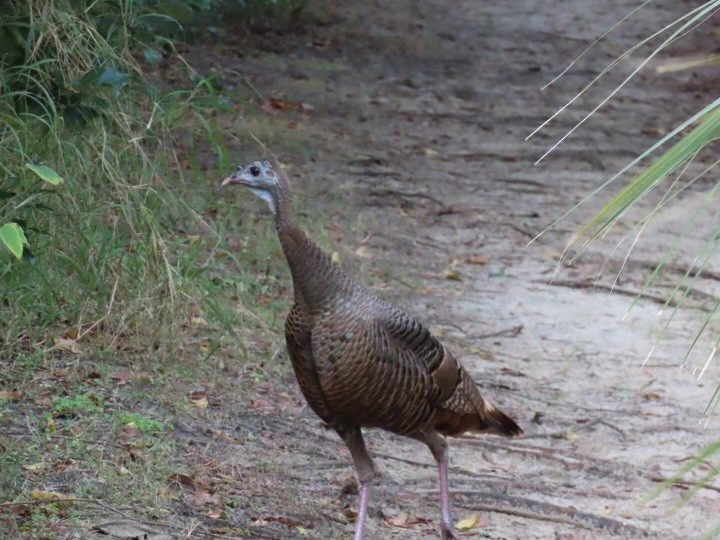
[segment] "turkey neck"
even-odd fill
[[[276,199],[277,211],[275,217],[277,232],[292,275],[295,299],[314,314],[322,311],[324,307],[336,297],[351,290],[352,284],[350,279],[306,234],[295,222],[292,211],[289,190],[280,190]]]

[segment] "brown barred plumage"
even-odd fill
[[[513,420],[484,400],[471,377],[447,349],[419,322],[405,312],[378,298],[347,275],[296,226],[292,212],[290,183],[278,162],[257,161],[229,176],[222,184],[243,184],[266,201],[274,213],[279,237],[292,274],[294,289],[294,304],[286,320],[285,333],[290,359],[300,387],[312,409],[327,423],[336,429],[350,449],[361,484],[361,505],[356,528],[356,539],[361,538],[368,500],[368,486],[376,471],[362,439],[361,427],[377,427],[426,442],[439,464],[442,506],[442,538],[457,538],[450,517],[447,490],[447,445],[443,435],[458,435],[468,431],[514,436],[523,432]]]

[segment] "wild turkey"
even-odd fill
[[[444,435],[458,435],[468,431],[514,436],[523,433],[515,421],[483,399],[472,379],[450,352],[419,322],[403,311],[379,299],[347,275],[296,225],[291,206],[291,190],[289,180],[277,161],[255,161],[224,180],[222,185],[241,184],[265,201],[274,215],[278,234],[291,272],[294,288],[294,304],[287,318],[285,330],[288,351],[300,387],[309,404],[319,417],[336,430],[350,450],[360,483],[360,506],[356,522],[355,540],[362,538],[369,497],[369,485],[375,474],[373,462],[365,446],[361,426],[378,427],[425,442],[438,463],[442,513],[441,526],[443,540],[457,538],[450,514],[447,475],[448,447]]]

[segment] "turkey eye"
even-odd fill
[[[260,172],[260,170],[258,166],[253,165],[253,166],[250,167],[249,171],[251,175],[256,177],[259,176]]]

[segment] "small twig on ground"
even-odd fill
[[[58,498],[4,502],[0,503],[0,507],[25,506],[37,506],[46,504],[65,503],[77,503],[77,502],[94,504],[129,520],[139,521],[127,514],[96,499],[82,498],[76,498]]]
[[[514,337],[518,336],[522,331],[524,329],[524,325],[520,324],[505,329],[494,332],[483,334],[468,336],[474,339],[485,339],[493,337],[505,336]]]
[[[635,474],[641,477],[648,477],[644,473],[628,467],[619,468],[617,463],[577,453],[544,446],[534,446],[524,445],[520,442],[495,443],[489,440],[464,436],[459,438],[467,443],[478,445],[497,452],[503,452],[518,453],[553,460],[561,463],[570,469],[584,470],[583,469],[593,470],[602,475],[626,478],[630,474]]]
[[[568,280],[557,280],[549,281],[535,280],[532,282],[548,285],[579,289],[593,289],[602,290],[621,295],[644,299],[665,306],[678,307],[682,306],[682,302],[677,300],[647,293],[640,290],[629,289],[596,282],[592,280],[580,280],[576,281]],[[692,290],[688,295],[702,296],[703,299],[711,299],[717,302],[717,298],[701,291]],[[702,306],[693,306],[693,308],[709,313],[711,310]]]
[[[341,462],[337,460],[326,460],[324,461],[317,461],[309,462],[301,464],[295,464],[294,468],[299,470],[303,469],[310,470],[321,470],[326,469],[345,468],[349,464]]]
[[[457,324],[447,320],[438,320],[437,323],[438,326],[443,326],[453,328],[464,334],[467,334],[466,330]]]
[[[426,463],[412,460],[391,455],[375,451],[372,452],[373,457],[401,462],[415,466],[432,469],[437,469],[437,463]],[[506,480],[506,478],[499,475],[494,475],[487,473],[477,473],[460,467],[452,466],[449,469],[450,473],[455,474],[462,475],[474,478],[479,478],[486,480],[495,478],[499,480]]]
[[[526,237],[533,238],[537,237],[536,233],[529,230],[518,225],[514,224],[510,223],[512,224],[508,224],[511,228]]]
[[[164,529],[182,533],[184,537],[215,538],[228,538],[226,535],[194,530],[189,533],[185,528],[172,525],[135,518],[128,514],[96,499],[82,498],[68,498],[66,499],[58,498],[56,499],[28,500],[22,501],[4,502],[0,503],[0,508],[4,507],[21,506],[36,506],[60,503],[89,503],[100,507],[108,511],[112,512],[125,519],[136,523],[160,529]],[[252,538],[274,538],[269,536],[260,536],[254,533]]]
[[[416,288],[414,285],[408,282],[397,276],[391,275],[389,279],[398,283],[399,283],[409,289],[414,291]]]
[[[383,170],[372,170],[364,169],[362,170],[344,170],[343,173],[356,176],[379,177],[401,177],[402,175],[399,171]]]
[[[594,407],[587,407],[574,404],[570,404],[536,398],[526,395],[525,391],[509,388],[506,390],[517,393],[519,398],[545,404],[549,406],[565,408],[576,410],[582,410],[594,412],[610,413],[624,415],[633,415],[638,414],[637,411],[631,411],[625,410]]]
[[[538,34],[547,36],[554,39],[563,39],[567,40],[574,41],[581,43],[585,46],[589,40],[584,36],[579,37],[568,35],[564,33],[555,32],[543,30],[538,30]]]
[[[571,506],[563,506],[527,498],[507,495],[503,493],[472,490],[453,491],[455,497],[471,497],[475,500],[496,501],[504,504],[499,506],[483,503],[479,504],[465,505],[459,502],[458,506],[474,510],[498,512],[532,519],[573,525],[597,532],[604,529],[616,532],[629,533],[638,536],[645,536],[645,531],[635,526],[607,517],[580,511]]]
[[[335,522],[344,526],[348,525],[348,521],[340,518],[330,513],[329,513],[322,511],[318,513],[327,520]]]
[[[605,426],[615,431],[617,431],[621,439],[626,440],[627,437],[624,431],[617,427],[601,419],[596,419],[591,421],[590,421],[573,426],[573,429],[580,431],[584,431],[593,426],[600,424]],[[541,439],[545,438],[558,439],[563,439],[567,438],[567,431],[554,431],[556,432],[536,433],[528,434],[523,436],[523,439]]]
[[[671,486],[680,488],[684,489],[697,488],[720,492],[720,487],[704,484],[699,485],[692,482],[679,480],[675,480],[670,483]],[[651,477],[650,480],[657,483],[664,483],[669,481],[671,479],[660,477]]]
[[[586,464],[581,457],[569,456],[561,456],[556,450],[543,447],[531,446],[520,446],[516,444],[496,444],[488,441],[465,436],[459,438],[466,443],[482,446],[494,450],[511,452],[535,456],[539,456],[558,461],[570,468],[584,468]]]
[[[497,498],[511,502],[511,508],[485,504],[475,504],[467,505],[460,502],[457,506],[468,509],[484,512],[493,512],[531,519],[572,525],[596,532],[603,529],[618,532],[630,533],[644,536],[646,531],[613,519],[578,511],[571,507],[565,507],[518,497],[512,497],[500,494],[494,497],[489,493],[472,490],[465,491],[455,491],[453,495],[490,498]],[[521,506],[528,506],[546,510],[548,514],[543,513],[529,509],[520,509]]]
[[[716,281],[720,281],[720,273],[709,270],[704,268],[699,270],[699,274],[697,268],[692,268],[691,275],[699,275],[700,278],[712,280]],[[663,270],[682,275],[688,274],[688,268],[677,264],[667,264],[663,266]],[[657,268],[657,263],[641,261],[628,261],[625,266],[636,265],[641,268],[653,271]]]
[[[443,202],[432,196],[421,192],[407,192],[388,189],[382,190],[370,190],[368,195],[379,197],[385,197],[387,196],[403,198],[420,198],[428,200],[440,206],[447,206]]]
[[[79,436],[69,436],[56,433],[52,433],[46,434],[35,431],[8,430],[4,430],[2,435],[6,435],[22,437],[30,435],[34,436],[47,435],[52,438],[73,441],[77,441]],[[119,443],[115,443],[111,441],[93,440],[88,440],[86,444],[99,445],[110,445],[122,449],[126,449],[128,445],[123,445]]]
[[[625,431],[614,425],[604,420],[600,419],[596,419],[584,425],[589,426],[596,424],[600,424],[605,426],[615,431],[620,435],[623,440],[626,440],[627,438]]]
[[[416,466],[428,468],[436,468],[435,464],[421,462],[395,456],[378,452],[373,450],[372,455],[379,458],[387,459],[409,464]]]

